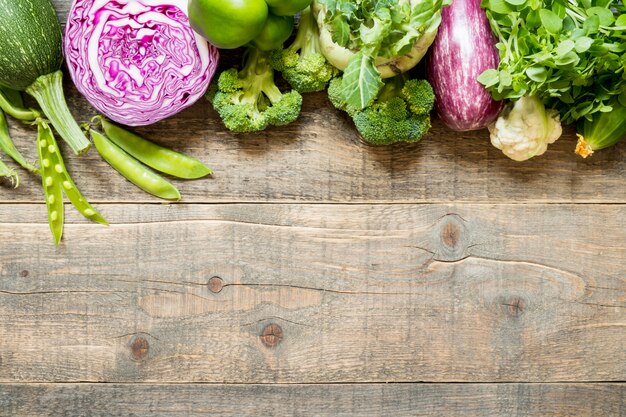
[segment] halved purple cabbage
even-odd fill
[[[191,105],[204,95],[216,70],[219,52],[193,31],[188,22],[187,9],[187,0],[75,0],[70,11],[65,32],[65,53],[71,76],[78,89],[96,109],[114,121],[131,126],[148,125],[173,115]]]

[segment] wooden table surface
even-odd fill
[[[307,94],[300,122],[254,135],[234,135],[225,130],[209,105],[203,101],[170,120],[136,130],[153,140],[201,158],[215,168],[214,178],[191,182],[176,181],[185,198],[178,204],[163,204],[133,187],[105,164],[94,151],[79,159],[64,148],[69,169],[86,195],[112,224],[107,228],[87,222],[68,205],[64,242],[56,249],[49,232],[39,178],[23,174],[20,189],[0,188],[0,415],[41,416],[85,415],[234,416],[250,415],[381,416],[626,416],[626,376],[626,143],[583,160],[573,154],[575,139],[572,129],[542,157],[522,164],[510,161],[489,144],[487,132],[453,133],[436,122],[431,135],[420,144],[375,148],[362,144],[349,121],[330,106],[324,94]],[[35,159],[34,130],[13,122],[12,134],[29,159]],[[68,102],[78,119],[87,120],[95,113],[67,82]],[[70,0],[55,0],[62,20],[66,17]]]

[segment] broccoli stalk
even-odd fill
[[[430,113],[434,104],[435,96],[432,88],[427,80],[409,79],[405,73],[401,75],[385,80],[384,84],[374,101],[368,106],[362,110],[347,103],[344,96],[341,77],[335,78],[329,83],[328,95],[331,102],[335,107],[348,113],[352,118],[357,129],[365,141],[375,145],[387,145],[399,142],[416,142],[422,139],[431,128]]]
[[[297,91],[281,92],[274,82],[274,71],[269,62],[269,52],[263,52],[255,48],[249,48],[244,55],[244,65],[241,71],[231,68],[221,73],[216,85],[213,85],[207,97],[212,103],[227,128],[232,131],[241,133],[261,131],[270,126],[283,126],[291,123],[299,117],[302,104],[302,97]]]
[[[301,93],[315,92],[325,90],[330,80],[340,72],[333,66],[328,63],[322,52],[319,36],[319,30],[316,20],[309,7],[302,12],[299,22],[297,33],[293,43],[286,48],[273,51],[271,57],[271,63],[274,69],[281,72],[285,80],[297,91]]]

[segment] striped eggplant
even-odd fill
[[[498,67],[499,56],[495,45],[496,41],[491,31],[487,17],[480,7],[480,0],[454,0],[450,6],[442,10],[442,21],[437,35],[429,53],[428,66],[428,78],[434,89],[436,97],[436,110],[445,125],[456,131],[467,131],[485,128],[496,119],[503,107],[503,103],[494,101],[489,93],[477,80],[478,76],[487,69]]]

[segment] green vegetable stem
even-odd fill
[[[15,146],[11,138],[9,133],[8,126],[4,113],[0,109],[0,148],[17,163],[25,169],[36,174],[39,170],[33,165],[25,160],[25,159]]]
[[[96,147],[102,158],[125,178],[146,192],[163,199],[179,201],[182,197],[176,187],[143,165],[111,141],[103,134],[93,129],[90,129],[91,137]]]
[[[322,91],[326,89],[331,79],[339,74],[339,70],[327,62],[323,54],[319,37],[319,28],[310,8],[306,8],[302,13],[300,17],[296,36],[292,44],[285,48],[275,49],[270,56],[271,64],[274,69],[281,72],[284,79],[290,84],[292,88],[301,93]]]
[[[212,174],[212,170],[200,161],[196,159],[161,146],[149,141],[114,124],[102,117],[95,118],[101,125],[106,136],[114,143],[127,153],[139,161],[152,168],[163,173],[171,175],[178,178],[187,179],[198,179]]]
[[[14,186],[16,189],[19,185],[19,177],[15,171],[7,166],[1,158],[0,160],[0,177],[8,178]]]
[[[56,245],[59,244],[63,233],[64,215],[63,192],[70,201],[79,212],[88,219],[104,225],[109,224],[92,205],[91,206],[80,192],[71,178],[64,164],[63,159],[54,136],[47,122],[38,119],[37,124],[38,129],[37,146],[41,168],[42,181],[48,212],[49,223]]]
[[[40,77],[27,88],[26,92],[33,96],[37,101],[43,112],[53,125],[57,131],[77,154],[81,154],[89,149],[90,143],[85,137],[80,128],[68,109],[63,93],[62,80],[62,72],[58,71]]]

